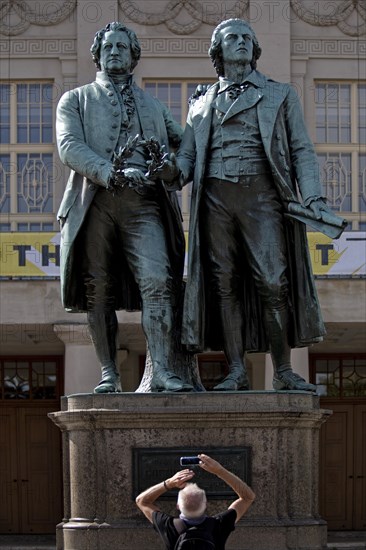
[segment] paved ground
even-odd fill
[[[333,532],[332,531],[328,533],[328,550],[361,550],[366,549],[366,531],[355,531],[351,532],[347,531]]]
[[[0,549],[3,550],[55,550],[56,546],[56,537],[52,535],[29,535],[25,536],[21,535],[0,535]]]
[[[55,540],[55,536],[49,535],[29,535],[25,536],[19,535],[0,535],[0,550],[56,550]],[[366,550],[366,531],[351,532],[347,531],[341,532],[329,532],[328,537],[328,550]]]

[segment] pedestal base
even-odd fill
[[[160,539],[135,505],[136,465],[132,459],[138,449],[156,449],[161,455],[161,471],[151,471],[151,486],[160,475],[165,479],[164,449],[179,448],[192,449],[195,453],[209,449],[249,447],[251,451],[251,484],[256,494],[256,500],[245,517],[238,523],[226,546],[227,550],[322,550],[326,548],[327,524],[318,516],[318,482],[319,428],[331,412],[319,409],[319,397],[301,392],[256,392],[210,393],[201,394],[160,394],[76,395],[62,398],[62,411],[50,414],[51,419],[63,430],[64,452],[64,473],[65,519],[57,528],[57,550],[153,550],[162,548]],[[225,510],[235,497],[209,498],[208,514],[214,514]],[[159,506],[169,513],[175,514],[175,500],[159,500]],[[176,466],[170,475],[180,468],[178,454]]]

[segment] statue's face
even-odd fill
[[[222,29],[220,33],[221,35],[221,39],[222,55],[224,64],[232,64],[247,65],[252,61],[253,55],[253,38],[250,29],[241,23],[235,23]]]
[[[122,31],[110,31],[105,34],[101,44],[100,55],[100,61],[101,69],[109,73],[126,74],[131,72],[132,57],[131,54],[130,40],[127,34]]]

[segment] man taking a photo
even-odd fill
[[[195,474],[192,470],[188,469],[181,470],[168,479],[142,492],[136,499],[136,504],[152,524],[164,542],[166,550],[175,550],[179,537],[202,539],[207,541],[207,548],[211,547],[217,550],[224,550],[226,541],[231,533],[235,528],[235,524],[248,510],[255,498],[255,494],[249,486],[234,474],[223,467],[219,462],[204,454],[199,454],[198,458],[200,459],[199,466],[206,471],[215,475],[221,479],[234,490],[238,497],[225,511],[211,517],[205,515],[207,503],[206,493],[194,483],[190,483]],[[163,493],[173,489],[179,489],[177,507],[180,512],[179,519],[161,511],[155,502]],[[205,548],[203,540],[200,548]]]

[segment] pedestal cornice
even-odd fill
[[[273,427],[292,428],[295,419],[297,428],[320,427],[332,411],[319,409],[319,397],[303,392],[256,392],[234,392],[227,394],[198,393],[194,394],[147,394],[125,393],[116,395],[76,394],[62,398],[62,411],[52,413],[51,418],[63,431],[78,430],[113,429],[122,425],[126,428],[170,428],[181,427],[183,413],[186,423],[193,423],[194,427],[211,428],[224,424],[233,427]]]

